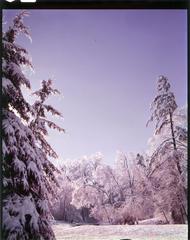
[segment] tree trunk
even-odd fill
[[[164,211],[162,211],[163,214],[167,224],[169,224],[169,222],[166,216]]]
[[[86,208],[82,207],[81,212],[82,219],[85,224],[86,221],[86,214],[85,209]]]
[[[171,112],[169,113],[170,119],[170,123],[172,138],[173,142],[174,150],[177,150],[175,138],[174,131],[173,122],[172,117],[172,113]]]
[[[171,130],[172,138],[174,149],[175,150],[177,151],[176,140],[175,141],[174,129],[172,117],[172,113],[171,112],[169,113],[170,119],[170,124]],[[181,176],[182,171],[178,160],[178,158],[176,162],[178,171],[180,174]]]
[[[103,208],[105,212],[109,223],[111,224],[111,220],[107,211],[106,207],[104,205]]]
[[[64,196],[63,209],[63,217],[66,222],[67,220],[66,213],[65,202],[65,198]]]
[[[184,204],[182,204],[182,208],[184,213],[186,217],[187,219],[188,217],[186,210],[184,206]]]
[[[185,224],[185,221],[183,212],[181,206],[180,208],[181,217],[182,221],[182,224]]]

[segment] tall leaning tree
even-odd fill
[[[181,141],[178,136],[181,131],[179,127],[175,123],[175,113],[177,108],[177,104],[173,93],[170,88],[170,84],[166,76],[159,76],[157,86],[157,94],[153,101],[151,105],[151,109],[152,113],[151,117],[147,124],[152,121],[156,121],[155,132],[156,135],[162,135],[163,131],[167,130],[168,135],[159,145],[151,157],[149,178],[153,177],[155,181],[156,190],[160,199],[159,193],[161,194],[163,199],[163,203],[167,205],[165,209],[171,209],[172,217],[175,223],[184,223],[187,216],[187,212],[186,208],[187,202],[186,188],[184,176],[183,164],[185,152],[181,148],[179,140]],[[158,182],[157,179],[159,179],[160,175],[163,175],[163,172],[165,172],[164,176],[165,182],[163,181]],[[170,197],[168,201],[164,200],[164,194]],[[169,200],[171,201],[169,204]]]
[[[50,213],[48,205],[48,197],[54,183],[53,174],[54,169],[47,159],[47,155],[38,143],[38,139],[29,126],[30,120],[35,118],[36,109],[28,103],[23,96],[21,88],[23,85],[30,89],[30,82],[23,73],[23,67],[33,67],[29,58],[27,50],[15,42],[19,34],[23,34],[29,37],[29,31],[23,22],[23,18],[29,14],[25,10],[15,17],[12,24],[7,31],[3,32],[2,41],[2,173],[3,177],[2,200],[3,219],[2,230],[3,239],[10,240],[22,239],[23,240],[53,240],[55,237],[50,224]]]
[[[162,130],[163,130],[165,126],[169,126],[170,130],[170,136],[169,140],[172,142],[173,146],[173,150],[177,151],[177,146],[176,142],[175,129],[173,118],[174,113],[177,108],[177,104],[173,93],[170,89],[170,84],[166,76],[161,75],[158,79],[157,88],[157,94],[153,101],[151,105],[151,109],[152,113],[151,117],[147,124],[147,126],[149,122],[154,121],[156,122],[155,130],[155,134],[160,134]],[[182,172],[180,164],[177,158],[176,160],[176,164],[179,174],[183,173]]]

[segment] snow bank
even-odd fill
[[[187,235],[188,227],[187,225],[145,225],[147,226],[139,225],[114,225],[100,226],[102,225],[97,226],[87,225],[72,227],[71,225],[67,224],[60,223],[60,224],[53,225],[53,229],[57,240],[120,240],[122,239],[141,240],[186,240],[188,239]]]

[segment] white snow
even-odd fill
[[[62,222],[57,222],[53,225],[53,229],[56,236],[56,240],[125,240],[155,240],[187,240],[188,238],[187,233],[188,229],[188,225],[129,225],[98,225],[100,226],[90,225],[73,226]]]

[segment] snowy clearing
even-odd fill
[[[100,226],[90,225],[72,226],[69,224],[61,223],[57,223],[53,225],[53,229],[55,233],[57,240],[187,240],[188,238],[187,231],[188,233],[188,226],[186,225],[129,225],[104,225]]]

